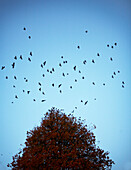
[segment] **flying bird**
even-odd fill
[[[46,61],[44,61],[43,63],[44,67],[46,65]]]
[[[1,70],[5,69],[5,66],[2,66]]]
[[[13,85],[13,89],[14,88],[17,86]]]
[[[41,91],[41,88],[39,88],[39,91]]]
[[[80,101],[83,102],[83,100]]]
[[[6,79],[8,79],[8,76],[6,76]]]
[[[74,71],[76,71],[76,66],[73,67]]]
[[[105,83],[103,83],[103,86],[105,86]]]
[[[39,82],[38,83],[41,87],[41,83]]]
[[[54,83],[52,85],[54,88]]]
[[[96,98],[93,99],[96,100]]]
[[[74,108],[77,109],[77,107]]]
[[[84,79],[84,76],[81,78]]]
[[[59,66],[62,67],[61,63],[59,63]]]
[[[55,71],[53,67],[52,69],[53,73]]]
[[[47,72],[49,72],[49,69],[47,69]]]
[[[44,94],[46,93],[42,92],[43,95],[46,95]]]
[[[14,59],[17,60],[17,56],[15,56]]]
[[[83,64],[86,64],[88,62],[85,60],[84,59]]]
[[[113,74],[112,77],[113,78],[114,78]]]
[[[62,74],[65,78],[65,74],[63,73]]]
[[[63,56],[60,57],[63,58]]]
[[[13,62],[12,66],[13,70],[15,66],[15,62]]]
[[[96,83],[92,82],[93,85],[96,85],[94,84]]]
[[[17,80],[17,78],[18,77],[14,76],[14,79]]]
[[[107,44],[107,47],[109,47],[109,44]]]
[[[111,48],[114,48],[112,45]]]
[[[119,69],[118,72],[119,73],[120,73]]]
[[[45,102],[47,100],[41,100],[41,102]]]
[[[79,72],[80,73],[81,73],[80,69]]]
[[[30,52],[30,56],[32,56],[32,52]]]
[[[49,72],[52,74],[52,71]]]
[[[23,90],[23,94],[25,91],[26,90]]]
[[[110,57],[110,60],[113,61],[112,57]]]
[[[77,46],[78,49],[80,49],[80,46]]]
[[[31,91],[27,91],[27,94],[31,93],[29,92]]]
[[[97,56],[100,56],[99,52],[98,54],[97,52]]]
[[[28,58],[28,59],[31,63],[31,58],[29,57]]]
[[[28,79],[26,79],[25,82],[28,82]]]
[[[85,32],[86,33],[88,33],[87,29]]]
[[[124,88],[124,85],[122,85],[122,88]]]
[[[122,80],[122,84],[125,84],[124,80],[123,82]]]
[[[43,65],[41,64],[42,69],[43,67]]]
[[[34,98],[33,101],[36,101]]]
[[[95,63],[94,59],[92,59],[92,63]]]
[[[31,36],[28,36],[29,39],[31,39]]]
[[[117,46],[117,43],[114,43],[115,46]]]
[[[20,59],[23,60],[22,55],[20,55]]]
[[[58,88],[60,88],[62,84],[60,84],[59,83]]]
[[[15,98],[18,99],[18,97],[19,96],[15,95]]]
[[[84,105],[85,105],[89,102],[87,100]]]
[[[69,73],[66,74],[69,75]]]
[[[72,89],[72,86],[69,87]]]
[[[75,82],[77,82],[77,79],[75,79]]]
[[[44,77],[45,77],[45,74],[41,75]]]
[[[25,26],[23,29],[24,30],[26,30]]]
[[[60,93],[62,93],[62,90],[60,90]]]
[[[117,75],[115,74],[117,73],[113,72],[114,75]]]

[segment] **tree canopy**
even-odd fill
[[[69,170],[76,169],[86,169],[84,170],[91,169],[97,170],[104,169],[110,169],[114,163],[109,157],[109,152],[105,152],[96,145],[96,141],[93,131],[89,130],[87,125],[84,125],[83,121],[79,117],[78,121],[72,114],[67,115],[56,108],[53,108],[47,112],[42,119],[41,125],[34,128],[33,130],[27,131],[27,136],[25,146],[22,151],[21,151],[13,157],[13,162],[7,165],[7,166],[12,168],[12,170],[24,170],[29,169],[33,170],[39,169],[37,170],[52,169],[58,170],[71,169]]]

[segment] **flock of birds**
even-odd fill
[[[15,69],[16,64],[16,60],[21,59],[19,60],[23,60],[23,56],[21,54],[19,57],[15,56],[14,58],[14,62],[11,65],[12,69]],[[58,86],[56,87],[58,88],[60,93],[62,93],[62,89],[61,88],[62,84],[61,83],[57,85],[55,83],[51,83],[52,87]],[[45,95],[45,93],[46,92],[42,91],[42,83],[40,82],[38,82],[38,90],[43,94],[41,95]],[[61,67],[64,65],[62,64],[67,64],[68,62],[66,59],[65,61],[63,56],[61,56],[61,59],[63,59],[62,63],[59,63],[58,66]],[[50,69],[45,70],[49,73],[52,74],[55,72],[55,68],[54,67]],[[78,71],[81,75],[81,70],[78,70],[77,66],[76,65],[72,68],[74,72]],[[117,72],[113,72],[113,75],[112,73],[111,77],[113,80],[117,73],[118,73],[119,75],[120,71],[119,69]],[[28,57],[28,61],[30,62],[32,61],[32,57],[33,53],[32,51],[30,52],[29,53],[30,57]],[[47,61],[44,61],[44,62],[40,64],[41,69],[42,68],[46,67]],[[111,45],[107,44],[108,49],[109,47],[114,48],[115,45],[116,47],[117,45],[117,43],[115,43],[114,42],[114,47],[113,45],[109,46]],[[32,91],[28,90],[23,89],[23,93],[25,93],[30,94],[30,92]],[[79,101],[85,105],[87,105],[88,101],[85,101],[81,100]],[[64,77],[69,75],[68,71],[67,73],[65,73],[63,71],[62,76]],[[6,69],[6,66],[3,65],[1,68],[2,71]],[[15,99],[19,99],[19,97],[16,93],[14,97]],[[125,83],[124,81],[120,82],[122,83],[122,88],[124,88]],[[24,79],[25,83],[29,82],[28,81],[28,80],[25,76]],[[95,64],[95,60],[93,59],[91,60],[92,64]],[[84,60],[83,63],[85,66],[87,62],[87,60]],[[14,76],[14,80],[17,80],[17,76],[15,74]],[[113,58],[111,57],[110,56],[110,61],[113,62]],[[46,100],[47,99],[42,99],[41,102],[45,102]],[[80,49],[80,46],[78,44],[77,49],[81,50]],[[96,86],[95,82],[92,82],[92,85]],[[71,84],[69,88],[72,89],[73,87]],[[33,38],[29,35],[28,38],[29,39]],[[75,83],[79,80],[75,79],[74,81]],[[83,79],[85,79],[85,76],[80,77]],[[16,88],[16,86],[14,83],[13,88]],[[37,101],[34,97],[33,100],[35,102]],[[45,74],[42,74],[42,77],[45,77]],[[23,30],[26,31],[26,29],[24,26]],[[6,76],[5,79],[7,79],[10,77]],[[97,52],[97,56],[100,56],[99,52],[98,54]],[[104,86],[107,84],[103,83],[103,87]],[[88,33],[87,29],[85,32],[86,33]],[[15,101],[12,101],[12,105],[14,102]],[[73,109],[72,114],[74,111]],[[96,98],[93,99],[96,100]],[[77,109],[77,107],[74,108]]]

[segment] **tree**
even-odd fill
[[[78,120],[72,115],[70,113],[68,116],[64,113],[57,109],[53,108],[47,112],[42,119],[41,124],[38,128],[38,126],[28,132],[27,130],[27,138],[25,144],[26,146],[22,149],[24,150],[13,156],[13,162],[7,165],[7,166],[12,168],[12,170],[24,170],[29,169],[34,170],[39,169],[37,170],[52,169],[58,170],[71,169],[69,170],[76,169],[90,170],[91,169],[96,170],[107,169],[105,168],[111,169],[113,162],[108,156],[109,152],[105,152],[94,144],[96,140],[94,134],[91,130],[87,130],[87,125],[84,125],[83,120],[82,122],[80,117]]]

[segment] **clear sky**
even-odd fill
[[[131,50],[130,46],[131,42],[131,0],[125,0],[61,0],[0,0],[0,67],[5,66],[5,69],[0,70],[0,169],[6,169],[7,163],[12,161],[12,156],[19,152],[20,144],[24,144],[27,130],[31,130],[35,126],[39,125],[42,117],[45,112],[53,106],[59,109],[64,109],[64,112],[68,114],[74,110],[74,116],[86,119],[85,124],[96,124],[96,130],[92,131],[95,133],[98,145],[103,149],[110,152],[109,156],[116,162],[112,169],[115,170],[127,170],[131,169],[131,81]],[[40,92],[38,82],[42,84],[41,88],[45,95]],[[47,72],[47,69],[51,70],[53,67],[56,71],[52,73]],[[42,69],[41,64],[46,60],[46,64]],[[12,62],[15,62],[15,68],[12,69]],[[122,88],[122,81],[125,81],[124,88]],[[84,60],[88,61],[84,66],[83,62]],[[62,83],[60,90],[57,86]],[[29,56],[32,62],[27,61]],[[25,82],[24,77],[28,79],[28,82]],[[63,67],[58,67],[60,62]],[[17,61],[13,58],[17,55]],[[76,71],[72,70],[76,65]],[[22,54],[23,60],[19,59]],[[96,56],[98,52],[101,56]],[[96,63],[91,63],[93,59]],[[63,61],[68,61],[64,65]],[[112,74],[116,73],[112,79]],[[12,88],[14,84],[17,88]],[[29,89],[30,94],[26,94]],[[61,76],[64,72],[65,77]],[[16,75],[17,80],[13,79]],[[17,94],[18,99],[14,98]],[[109,60],[111,56],[113,61]],[[42,103],[41,100],[47,100]],[[31,39],[27,38],[31,35]],[[113,43],[117,43],[116,47]],[[80,45],[80,49],[76,48]],[[41,76],[45,73],[45,77]],[[89,102],[85,105],[85,101]],[[32,51],[32,56],[29,55]],[[96,83],[93,86],[92,82]],[[54,82],[54,87],[51,86]],[[59,90],[63,91],[60,94]],[[22,29],[26,27],[25,31]]]

